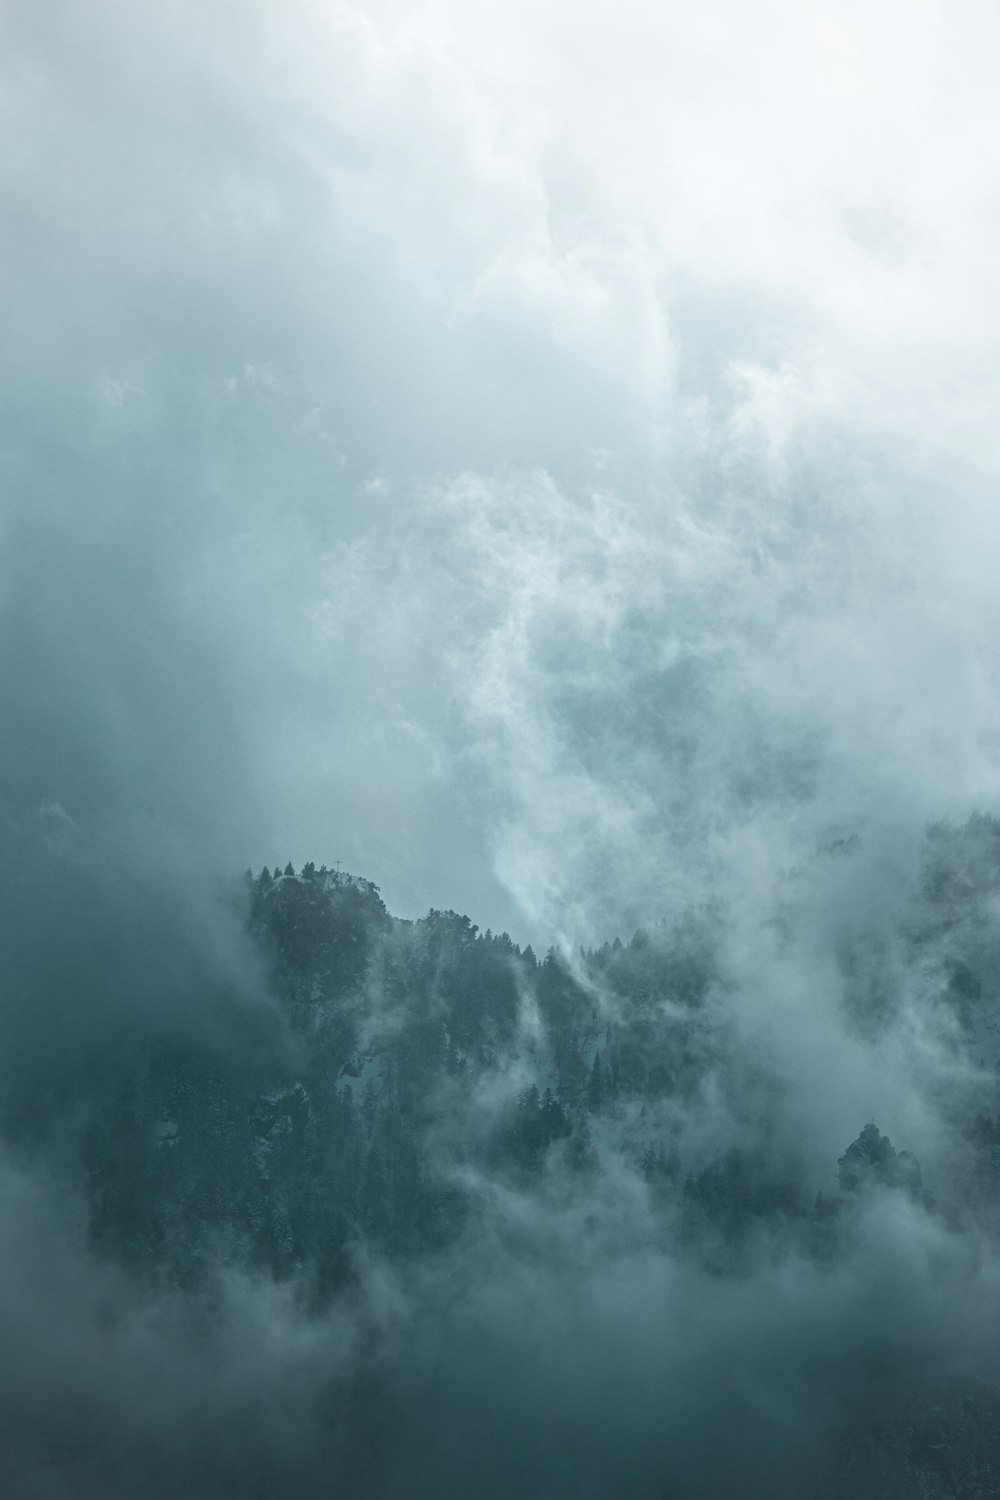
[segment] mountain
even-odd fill
[[[302,1327],[324,1330],[372,1298],[373,1274],[408,1308],[410,1353],[389,1355],[371,1328],[338,1376],[316,1375],[336,1437],[326,1459],[359,1496],[462,1491],[433,1411],[431,1449],[414,1435],[424,1397],[410,1384],[427,1361],[450,1409],[471,1345],[495,1359],[538,1286],[576,1285],[599,1308],[622,1276],[637,1290],[642,1316],[626,1295],[598,1364],[634,1357],[671,1404],[679,1372],[667,1357],[646,1352],[642,1322],[657,1324],[724,1410],[739,1466],[723,1481],[715,1457],[651,1488],[626,1474],[621,1494],[716,1494],[739,1477],[743,1493],[854,1495],[994,1496],[1000,1492],[1000,1371],[944,1325],[993,1312],[991,1267],[1000,1246],[1000,1124],[995,1041],[1000,1023],[1000,824],[978,817],[961,829],[932,828],[910,877],[882,905],[841,899],[863,876],[858,841],[820,851],[810,868],[788,872],[778,908],[755,940],[759,970],[776,995],[803,974],[824,974],[839,1016],[822,1109],[789,1020],[756,1001],[731,911],[711,903],[596,949],[534,953],[450,910],[410,922],[392,917],[372,881],[314,866],[248,875],[239,894],[240,920],[265,1001],[236,1010],[223,1033],[159,1037],[70,1091],[19,1132],[20,1150],[38,1152],[68,1131],[77,1145],[59,1158],[81,1201],[89,1255],[119,1275],[142,1305],[199,1307],[210,1323],[237,1282],[290,1298]],[[893,1058],[924,1068],[919,1118],[889,1071],[870,1118],[846,1118],[834,1152],[812,1117],[835,1113],[849,1058]],[[673,1305],[680,1285],[699,1301],[711,1328],[729,1318],[750,1387],[700,1349],[690,1314]],[[539,1309],[519,1338],[542,1404],[560,1401]],[[314,1494],[313,1482],[272,1454],[252,1460],[264,1494]],[[892,1109],[919,1124],[924,1160],[882,1131]],[[527,1495],[567,1493],[568,1477],[545,1449],[555,1480],[525,1480]],[[226,1468],[209,1442],[205,1492],[222,1493]],[[813,1435],[800,1450],[780,1448],[784,1422]],[[422,1452],[430,1468],[426,1489],[401,1477]],[[831,937],[825,971],[813,955],[818,917]],[[497,1461],[497,1495],[514,1471]]]

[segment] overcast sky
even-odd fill
[[[0,0],[0,1449],[27,1453],[23,1495],[169,1494],[203,1445],[244,1498],[262,1454],[291,1476],[282,1493],[326,1494],[340,1437],[324,1403],[340,1379],[385,1378],[393,1429],[380,1496],[415,1495],[413,1473],[432,1476],[434,1495],[538,1492],[767,1494],[875,1372],[995,1371],[996,1246],[902,1192],[860,1198],[837,1266],[792,1253],[741,1278],[711,1275],[670,1245],[632,1156],[662,1128],[686,1130],[685,1173],[735,1142],[788,1151],[832,1191],[837,1157],[869,1118],[920,1159],[932,1191],[962,1193],[960,1129],[993,1077],[955,1021],[957,957],[996,970],[991,885],[944,917],[913,899],[927,822],[1000,808],[1000,8],[978,0],[177,0]],[[558,1165],[523,1192],[483,1174],[481,1219],[446,1252],[388,1266],[358,1247],[357,1286],[313,1320],[279,1281],[226,1272],[207,1322],[194,1295],[147,1295],[84,1242],[88,1205],[74,1194],[88,1114],[157,1044],[220,1053],[235,1080],[285,1066],[280,1011],[225,877],[290,859],[342,865],[375,881],[398,916],[451,907],[532,945],[598,943],[705,903],[721,969],[706,1018],[721,1059],[699,1095],[665,1098],[580,1178]],[[481,1078],[475,1107],[500,1119],[534,1048],[527,995],[517,1057]],[[72,1469],[73,1444],[96,1455],[90,1492]],[[856,832],[853,859],[814,858]]]
[[[721,882],[761,880],[840,835],[909,836],[929,819],[998,805],[1000,365],[1000,12],[979,0],[663,5],[657,2],[253,0],[6,0],[0,7],[0,394],[0,792],[15,819],[54,819],[127,851],[157,843],[193,870],[334,859],[375,880],[400,915],[451,906],[533,943],[626,934]]]

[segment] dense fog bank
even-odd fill
[[[0,1491],[19,1500],[268,1497],[729,1500],[729,1496],[993,1498],[1000,1490],[996,1359],[998,1192],[1000,673],[997,210],[999,15],[986,1],[830,4],[563,0],[153,0],[0,4],[0,1079]]]
[[[111,871],[33,871],[26,855],[5,874],[6,910],[19,898],[21,1008],[6,1015],[3,1051],[18,1064],[5,1090],[4,1277],[6,1467],[16,1494],[343,1494],[716,1496],[728,1493],[861,1495],[991,1493],[998,1476],[1000,1379],[991,1331],[998,1306],[1000,1116],[995,986],[1000,825],[980,816],[961,828],[932,827],[909,880],[878,910],[855,893],[874,876],[863,839],[844,841],[778,880],[772,916],[753,936],[720,899],[600,948],[534,953],[449,911],[401,922],[368,880],[323,868],[268,870],[206,895],[200,943],[177,947],[176,911],[135,892],[118,907]],[[36,925],[88,915],[86,957],[59,977]],[[70,1010],[92,991],[109,1007],[80,1029]],[[759,1004],[796,986],[797,1005]],[[132,1009],[116,994],[138,984]]]

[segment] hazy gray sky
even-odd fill
[[[536,942],[630,929],[739,870],[766,885],[774,869],[855,828],[876,837],[998,802],[997,646],[1000,146],[1000,15],[987,3],[602,4],[209,0],[9,2],[0,7],[0,312],[3,340],[0,498],[0,786],[15,818],[58,817],[131,851],[158,840],[194,870],[337,858],[377,881],[398,913],[449,905]]]
[[[857,1209],[852,1250],[832,1269],[799,1257],[722,1279],[669,1252],[629,1151],[690,1108],[691,1169],[758,1126],[834,1185],[836,1158],[870,1117],[948,1184],[959,1126],[993,1077],[943,998],[966,949],[994,974],[993,885],[955,910],[947,942],[913,894],[926,822],[1000,807],[1000,10],[985,0],[577,0],[0,0],[0,1124],[54,1120],[43,1157],[0,1144],[0,1437],[64,1430],[114,1470],[120,1494],[169,1487],[202,1442],[243,1473],[272,1451],[308,1496],[329,1492],[327,1386],[381,1368],[401,1403],[384,1494],[415,1495],[412,1472],[443,1476],[434,1494],[517,1493],[531,1464],[536,1489],[719,1496],[796,1458],[865,1371],[995,1367],[996,1247],[897,1192]],[[210,1327],[183,1293],[147,1299],[81,1241],[88,1210],[63,1186],[88,1117],[65,1080],[93,1099],[153,1043],[219,1045],[234,1077],[289,1045],[225,875],[289,860],[333,863],[375,880],[396,915],[453,907],[524,942],[596,943],[714,898],[721,974],[705,1026],[724,1029],[723,1061],[697,1100],[669,1100],[575,1187],[553,1173],[522,1194],[482,1181],[483,1221],[449,1252],[394,1269],[358,1257],[358,1290],[312,1321],[278,1281],[225,1273]],[[524,996],[524,1053],[479,1081],[486,1113],[525,1079],[532,1008]],[[21,1493],[82,1497],[50,1453]],[[813,856],[856,831],[864,842],[849,861]]]

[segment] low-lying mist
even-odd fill
[[[819,0],[740,6],[424,0],[173,0],[0,6],[0,1218],[0,1491],[16,1500],[527,1496],[527,1500],[993,1497],[1000,1491],[1000,1380],[995,1351],[1000,1172],[1000,639],[995,204],[1000,20],[985,0],[832,10]]]

